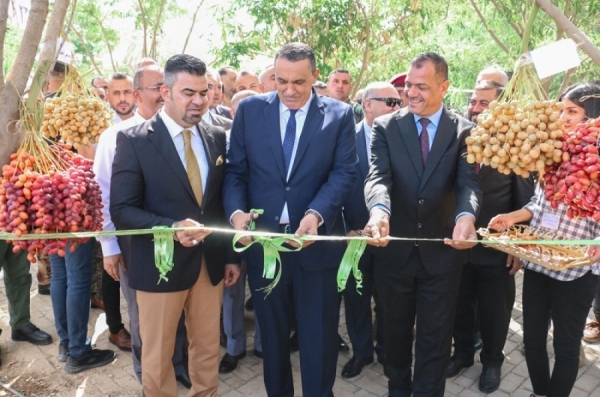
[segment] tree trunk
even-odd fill
[[[542,10],[545,12],[555,21],[558,28],[563,30],[576,42],[581,44],[581,49],[598,65],[600,65],[600,49],[593,44],[584,33],[580,30],[566,17],[564,13],[549,0],[535,0]]]
[[[32,0],[30,12],[20,46],[14,63],[6,79],[6,84],[0,88],[0,131],[0,164],[8,163],[10,154],[17,148],[22,138],[21,131],[16,130],[16,122],[19,118],[19,110],[20,102],[33,66],[48,14],[49,6],[48,0]],[[38,69],[49,62],[53,64],[56,57],[56,41],[63,26],[64,20],[70,0],[55,0],[52,12],[41,48],[40,59],[38,63]],[[0,9],[4,9],[7,0],[0,0]],[[45,74],[39,82],[43,86]],[[4,47],[3,40],[0,45]]]

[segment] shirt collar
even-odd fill
[[[442,104],[439,110],[435,113],[428,117],[425,117],[429,119],[431,125],[433,125],[436,129],[439,125],[439,124],[443,110],[443,104]],[[415,122],[416,123],[418,124],[420,119],[424,117],[413,114]]]
[[[170,117],[163,108],[160,112],[161,119],[162,119],[171,137],[174,138],[178,135],[184,130],[187,129],[191,130],[192,134],[197,135],[199,134],[196,125],[188,128],[181,126]]]
[[[308,101],[300,108],[298,110],[303,112],[308,115],[308,110],[313,99],[314,95],[312,92],[311,95]],[[281,100],[279,102],[279,106],[280,114],[282,114],[287,111],[290,110],[286,105],[285,106]]]

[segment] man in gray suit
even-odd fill
[[[210,111],[208,106],[205,112],[202,117],[203,121],[210,125],[220,127],[227,131],[231,129],[232,120]],[[216,77],[214,77],[219,75],[213,70],[207,69],[206,75],[208,84],[208,90],[207,95],[209,103],[213,103],[212,102],[214,94],[214,88],[219,86]]]

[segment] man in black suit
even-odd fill
[[[475,352],[474,339],[475,310],[477,309],[483,346],[480,357],[483,367],[479,382],[479,389],[485,393],[491,393],[498,389],[501,379],[501,366],[504,360],[503,350],[510,322],[511,313],[515,298],[515,281],[513,276],[521,267],[521,261],[496,250],[477,245],[473,248],[471,256],[463,269],[453,334],[455,346],[454,353],[450,361],[446,376],[453,377],[459,374],[462,369],[473,365]],[[529,202],[533,194],[534,185],[533,178],[523,178],[514,174],[507,176],[488,166],[482,165],[479,173],[483,195],[481,211],[476,223],[477,228],[487,226],[493,216],[519,209]],[[502,90],[502,86],[492,81],[481,81],[476,86],[469,104],[467,117],[475,123],[477,116],[489,107],[489,103],[496,99]]]
[[[375,349],[373,345],[372,329],[371,300],[373,293],[373,272],[375,259],[371,249],[367,249],[359,261],[359,268],[362,273],[362,289],[357,292],[356,281],[351,273],[344,293],[346,324],[353,351],[353,356],[344,367],[342,371],[342,377],[351,378],[360,374],[364,366],[373,362],[373,355],[374,349],[380,362],[384,364],[385,357],[384,353],[383,320],[379,311]],[[357,177],[351,194],[344,207],[344,216],[349,236],[356,236],[356,230],[362,229],[369,219],[369,212],[365,204],[364,193],[364,181],[368,173],[371,150],[371,142],[373,122],[378,117],[396,111],[401,105],[401,99],[395,88],[387,82],[376,82],[368,85],[364,91],[362,105],[364,109],[365,119],[356,126],[356,141],[358,159],[357,168]]]
[[[235,283],[240,274],[228,236],[212,235],[200,225],[222,226],[225,221],[221,188],[226,148],[225,131],[199,122],[208,103],[207,94],[206,66],[200,59],[187,55],[176,55],[167,61],[164,71],[164,84],[160,90],[165,102],[164,107],[155,117],[140,125],[118,133],[111,183],[110,208],[111,217],[117,229],[147,229],[156,226],[194,226],[196,230],[176,232],[172,268],[166,275],[167,280],[159,280],[159,272],[155,264],[154,243],[151,235],[131,236],[129,249],[131,260],[127,263],[130,287],[137,290],[140,330],[142,341],[142,375],[143,389],[146,397],[177,397],[177,387],[171,359],[175,342],[175,332],[183,308],[189,343],[189,371],[192,382],[191,395],[218,395],[219,319],[223,287]]]
[[[375,279],[385,320],[386,361],[385,372],[389,379],[389,397],[408,396],[444,396],[445,373],[450,355],[452,328],[462,265],[467,261],[468,251],[474,244],[468,241],[477,238],[474,225],[481,199],[481,192],[475,166],[467,163],[465,139],[473,125],[469,121],[444,109],[442,102],[449,86],[447,64],[442,57],[434,53],[425,53],[412,60],[406,80],[408,107],[377,120],[374,125],[370,171],[365,183],[365,197],[371,216],[365,228],[374,238],[370,243],[383,248],[374,251],[376,258]],[[414,382],[411,373],[414,318],[418,318],[416,336]],[[403,241],[388,241],[387,235],[408,239]],[[421,239],[444,239],[445,243],[434,241],[421,241]]]

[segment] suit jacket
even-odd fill
[[[151,228],[155,226],[170,226],[176,221],[191,218],[207,226],[221,227],[226,223],[223,209],[222,184],[224,160],[226,154],[224,130],[199,123],[198,128],[205,149],[209,167],[202,207],[198,205],[186,172],[170,135],[159,114],[142,124],[118,133],[111,183],[110,204],[110,213],[117,230]],[[211,281],[215,286],[223,279],[225,263],[236,263],[237,259],[231,247],[230,237],[211,233],[199,246],[187,248],[176,242],[173,255],[174,268],[167,274],[168,282],[159,282],[159,273],[155,266],[153,235],[132,236],[130,240],[128,268],[130,288],[151,292],[173,292],[191,288],[198,278],[203,255]]]
[[[488,166],[482,166],[479,174],[481,181],[481,187],[483,192],[483,196],[480,214],[476,222],[476,228],[486,228],[492,218],[497,215],[517,210],[523,208],[531,199],[534,194],[534,180],[533,176],[527,179],[513,174],[507,176]],[[479,244],[473,248],[469,261],[478,265],[505,265],[506,261],[507,255],[500,251],[491,248],[487,248]]]
[[[295,231],[308,209],[317,210],[323,218],[324,223],[319,229],[319,235],[345,234],[341,214],[341,208],[354,182],[356,157],[355,130],[352,109],[342,102],[317,96],[313,90],[313,97],[299,141],[288,181],[284,173],[284,163],[280,125],[279,99],[277,93],[249,97],[240,103],[232,126],[224,186],[225,207],[228,218],[237,210],[247,212],[252,208],[265,210],[256,223],[258,230],[277,232],[279,228],[280,218],[284,205],[287,201],[291,229]],[[317,242],[297,253],[304,270],[317,270],[338,266],[345,244],[326,242]],[[248,264],[262,266],[262,250],[250,248],[248,252]]]
[[[209,112],[209,116],[211,120],[213,126],[221,127],[222,128],[227,131],[231,129],[232,124],[232,120],[220,115]]]
[[[344,217],[347,227],[347,231],[352,230],[362,230],[369,220],[369,212],[365,204],[364,187],[364,182],[368,174],[369,168],[369,159],[367,153],[366,141],[364,125],[364,120],[356,125],[356,147],[358,160],[356,164],[356,170],[357,176],[355,179],[354,185],[344,205]]]
[[[233,119],[230,108],[222,105],[218,105],[215,109],[216,114],[220,116],[224,117],[230,120],[232,120]]]
[[[479,178],[473,165],[467,163],[465,138],[474,125],[465,118],[443,110],[426,166],[423,166],[417,127],[413,115],[404,108],[375,120],[371,148],[372,152],[370,170],[365,183],[365,196],[368,209],[380,203],[391,210],[390,225],[390,235],[395,237],[444,239],[452,237],[456,217],[463,212],[468,212],[477,216],[481,200]],[[439,275],[458,270],[467,260],[469,251],[455,249],[440,242],[430,242],[422,241],[417,244],[423,264],[429,275]],[[415,241],[391,241],[386,248],[374,250],[376,256],[401,272],[415,246]]]

